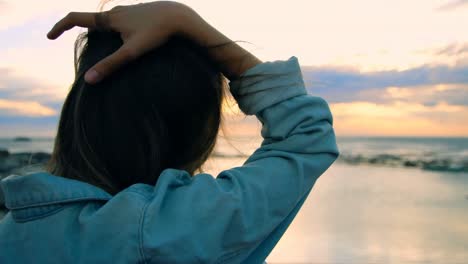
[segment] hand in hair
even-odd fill
[[[211,26],[205,21],[191,8],[183,4],[170,1],[157,1],[148,3],[125,6],[118,6],[108,11],[96,13],[86,12],[72,12],[56,23],[47,35],[48,39],[56,39],[65,31],[77,26],[84,27],[94,30],[110,30],[119,32],[124,44],[114,53],[105,58],[89,69],[85,76],[85,80],[89,83],[97,83],[122,65],[163,44],[172,36],[176,34],[183,34],[205,47],[217,46],[217,49],[210,49],[209,53],[215,61],[219,62],[225,76],[231,79],[237,78],[246,70],[262,62],[261,61]]]

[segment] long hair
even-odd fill
[[[181,36],[173,36],[166,43],[124,66],[97,84],[91,85],[84,81],[84,73],[102,59],[114,52],[123,44],[119,33],[91,31],[80,35],[75,44],[75,79],[63,105],[52,155],[45,169],[55,175],[87,182],[114,194],[136,183],[155,184],[161,172],[167,168],[185,169],[192,175],[198,170],[202,171],[202,166],[213,150],[222,118],[222,103],[227,85],[219,65],[210,59],[206,49]]]

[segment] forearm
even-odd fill
[[[224,35],[208,23],[194,11],[190,8],[182,11],[180,17],[180,24],[181,26],[180,33],[190,38],[200,45],[208,48],[209,55],[221,66],[224,75],[231,80],[237,79],[242,73],[258,64],[262,63],[262,61]]]

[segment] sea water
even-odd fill
[[[340,152],[339,162],[357,165],[368,164],[397,167],[416,167],[425,170],[432,170],[452,172],[468,172],[468,137],[450,138],[440,138],[396,137],[338,137],[337,140]],[[212,156],[217,157],[233,158],[240,157],[246,158],[259,146],[262,138],[249,136],[237,137],[218,138],[218,143]],[[27,141],[16,141],[12,138],[0,138],[0,150],[3,149],[7,150],[11,153],[28,152],[42,152],[51,153],[53,148],[54,138],[31,138]]]

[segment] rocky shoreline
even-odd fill
[[[51,154],[43,152],[30,152],[10,153],[6,150],[0,150],[0,178],[6,177],[11,174],[21,174],[29,172],[32,168],[36,169],[41,166],[45,165],[50,158]]]
[[[358,154],[356,155],[342,153],[338,160],[345,163],[357,165],[362,164],[379,165],[381,166],[417,168],[424,170],[447,172],[453,172],[455,173],[460,172],[464,173],[468,172],[468,160],[464,159],[456,160],[447,158],[425,157],[407,157],[400,155],[385,154],[367,155]]]
[[[10,153],[6,150],[0,150],[0,180],[9,175],[14,174],[20,175],[35,171],[41,170],[50,158],[52,156],[48,153],[42,152],[32,152]],[[3,195],[0,189],[0,220],[6,212],[6,210],[3,199]]]

